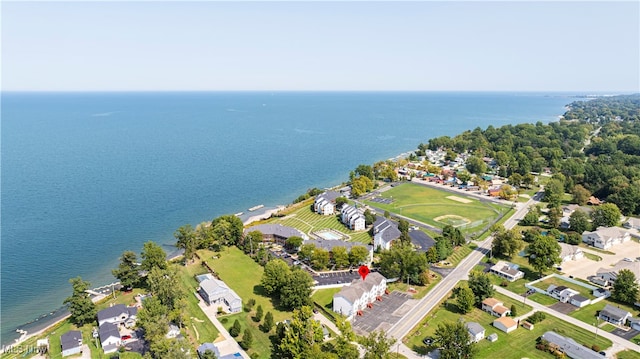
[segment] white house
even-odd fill
[[[490,268],[490,272],[495,274],[512,282],[519,279],[524,277],[524,273],[518,270],[516,265],[511,264],[503,261],[498,261],[495,265]]]
[[[134,326],[137,318],[137,307],[128,307],[123,304],[117,304],[102,310],[97,313],[98,323],[99,326],[105,323],[110,323],[118,325],[124,325],[129,328]]]
[[[590,304],[591,300],[579,294],[578,294],[571,296],[569,303],[575,306],[580,308]]]
[[[396,224],[383,217],[376,216],[376,220],[373,225],[374,241],[374,248],[379,249],[389,250],[393,241],[401,237],[401,233]]]
[[[581,248],[577,246],[564,243],[559,243],[561,250],[560,256],[561,260],[561,263],[571,260],[578,260],[584,258],[584,252]]]
[[[366,276],[365,280],[354,280],[350,285],[342,287],[340,291],[333,296],[333,311],[346,316],[349,321],[352,318],[367,307],[371,307],[376,300],[382,300],[382,296],[386,293],[387,284],[386,283],[386,278],[377,272],[372,272]]]
[[[483,339],[484,339],[485,335],[485,330],[483,326],[478,323],[474,322],[467,322],[469,323],[465,323],[465,325],[470,336],[470,340],[477,343]]]
[[[489,297],[482,301],[482,310],[487,312],[494,316],[499,317],[503,317],[507,316],[511,313],[510,309],[504,306],[502,302],[494,298]]]
[[[319,214],[324,215],[331,215],[335,213],[335,202],[336,198],[343,196],[341,193],[334,191],[326,191],[321,194],[317,195],[314,202],[314,211]]]
[[[61,346],[62,350],[62,355],[63,357],[77,354],[81,353],[82,349],[82,334],[80,331],[76,331],[72,330],[65,333],[60,337]]]
[[[99,336],[102,348],[105,354],[112,353],[118,350],[118,347],[122,345],[121,338],[119,331],[116,325],[110,322],[105,322],[99,326]]]
[[[517,329],[517,324],[512,318],[508,317],[502,317],[497,319],[493,321],[493,326],[502,331],[506,333],[509,333]]]
[[[203,274],[195,277],[200,282],[200,286],[198,290],[199,294],[208,305],[220,305],[224,304],[228,309],[229,312],[234,313],[242,311],[242,301],[240,297],[222,281],[217,279],[210,274]]]
[[[349,205],[344,205],[341,210],[341,219],[344,224],[352,230],[356,231],[365,229],[365,220],[364,216],[359,209]]]
[[[573,296],[574,296],[580,293],[575,290],[565,287],[567,286],[562,286],[550,285],[547,290],[550,296],[564,303],[568,303]]]
[[[622,260],[617,263],[612,267],[606,267],[598,269],[595,277],[591,277],[590,280],[597,284],[604,286],[608,286],[613,284],[617,278],[619,271],[626,269],[634,273],[637,282],[640,283],[640,262],[634,261],[635,262],[630,262]]]
[[[607,304],[599,313],[598,317],[603,320],[611,323],[617,325],[624,325],[628,319],[632,317],[631,313],[624,310],[611,305]]]
[[[630,234],[626,231],[617,227],[598,227],[595,231],[589,232],[583,232],[582,237],[583,242],[593,246],[597,248],[603,249],[607,249],[614,245],[619,244],[626,242],[630,239]]]
[[[640,230],[640,218],[638,218],[628,217],[627,221],[625,221],[622,226],[628,229],[635,229]]]

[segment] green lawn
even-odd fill
[[[596,313],[604,308],[607,303],[611,305],[631,312],[634,317],[637,317],[639,313],[638,311],[630,306],[614,302],[608,299],[606,299],[594,304],[588,305],[573,312],[568,315],[582,321],[588,324],[592,325],[597,322]]]
[[[592,295],[592,290],[588,288],[572,283],[557,277],[552,277],[544,280],[533,285],[537,288],[544,290],[547,290],[550,285],[563,286],[577,291],[583,296],[589,299],[595,299],[595,296]]]
[[[252,318],[258,305],[262,306],[264,314],[271,312],[276,322],[291,318],[291,313],[276,309],[271,299],[264,294],[263,288],[259,285],[264,269],[236,247],[227,247],[222,252],[216,253],[209,251],[198,251],[199,255],[211,266],[218,276],[246,302],[251,298],[255,299],[256,303],[251,313],[244,312],[223,317],[228,319],[224,325],[227,329],[231,327],[235,319],[239,320],[243,329],[249,328],[253,335],[253,344],[248,354],[256,353],[259,358],[271,358],[271,343],[268,334],[264,333],[258,329],[258,323],[253,322]]]
[[[311,297],[314,302],[325,308],[330,311],[332,310],[332,302],[334,294],[340,292],[341,288],[329,288],[327,289],[321,289],[317,290],[313,293]]]
[[[540,323],[536,324],[534,330],[528,331],[521,327],[508,334],[494,328],[491,324],[496,318],[476,308],[470,313],[463,315],[457,312],[454,300],[448,300],[427,316],[411,333],[404,341],[408,346],[419,353],[425,353],[426,348],[421,341],[428,336],[433,336],[439,323],[447,321],[456,321],[460,319],[469,322],[477,322],[485,328],[487,336],[493,333],[498,333],[498,341],[493,343],[483,340],[477,344],[478,351],[477,358],[501,358],[505,359],[518,358],[554,358],[551,354],[536,350],[535,345],[536,339],[547,331],[552,330],[562,335],[568,336],[582,344],[592,345],[595,339],[593,333],[586,331],[554,317],[548,315],[546,319]],[[603,349],[609,348],[612,342],[599,336],[595,343]]]
[[[603,258],[599,256],[591,253],[585,252],[584,251],[584,256],[589,259],[595,261],[601,261],[602,259]]]
[[[413,299],[420,299],[427,295],[431,288],[437,284],[442,278],[440,275],[432,271],[431,272],[431,281],[428,285],[424,286],[414,285],[415,284],[408,285],[405,283],[400,282],[388,283],[388,290],[391,292],[397,290],[403,292],[408,292],[410,287],[416,290],[416,293],[413,294]]]
[[[312,201],[311,204],[302,206],[289,213],[284,217],[271,219],[260,223],[276,223],[296,228],[309,235],[310,232],[322,229],[331,228],[349,236],[351,241],[360,242],[364,244],[371,244],[371,238],[367,231],[353,231],[347,228],[340,220],[338,215],[332,215],[326,216],[315,213],[312,209]]]
[[[490,203],[484,203],[472,197],[467,196],[463,193],[453,193],[439,190],[415,184],[408,183],[393,188],[381,194],[380,197],[394,199],[390,205],[376,202],[364,201],[369,205],[420,221],[441,228],[447,224],[448,219],[434,220],[436,218],[448,215],[453,215],[465,218],[471,223],[468,227],[464,227],[463,232],[470,232],[478,230],[488,225],[497,219],[500,213],[507,211],[508,207]],[[446,197],[454,196],[470,202],[464,203]]]
[[[543,305],[548,306],[555,304],[559,301],[547,295],[540,293],[535,293],[527,297],[527,300],[531,300]]]
[[[625,350],[616,354],[617,359],[640,359],[640,353],[633,351],[629,350]]]

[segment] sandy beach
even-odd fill
[[[267,210],[262,213],[252,216],[243,221],[244,226],[245,226],[253,222],[254,222],[265,219],[270,218],[272,214],[274,214],[286,208],[285,206],[281,205],[280,205],[275,208]]]

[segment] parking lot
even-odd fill
[[[615,255],[607,254],[586,248],[581,248],[586,252],[596,255],[602,258],[602,260],[597,262],[586,258],[586,257],[576,261],[567,261],[562,264],[562,271],[565,275],[569,275],[587,280],[589,276],[595,275],[598,269],[610,267],[614,265],[625,258],[630,258],[635,259],[640,253],[640,244],[631,239],[630,241],[610,247],[608,251],[615,253]]]
[[[378,330],[388,330],[391,326],[399,321],[415,304],[416,300],[413,300],[409,294],[394,291],[388,295],[384,295],[381,301],[377,301],[373,304],[373,308],[367,308],[363,311],[363,315],[354,317],[352,324],[354,332],[360,335],[366,335],[371,332]]]
[[[370,201],[378,203],[389,204],[390,204],[394,201],[390,198],[374,197],[376,198],[371,198]]]
[[[317,282],[317,286],[333,285],[338,284],[346,284],[350,283],[355,279],[359,279],[361,278],[357,271],[353,270],[351,274],[349,271],[347,271],[324,273],[313,275],[313,279]]]
[[[413,244],[419,247],[417,251],[426,252],[430,248],[435,245],[436,241],[422,231],[417,229],[412,228],[409,232],[409,235]]]

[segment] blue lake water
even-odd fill
[[[568,94],[516,93],[336,93],[240,92],[225,93],[2,93],[1,173],[1,332],[3,345],[16,338],[15,327],[56,309],[70,293],[68,279],[79,275],[96,286],[112,282],[110,270],[117,266],[118,257],[125,250],[139,251],[145,240],[171,244],[173,230],[186,223],[197,224],[223,214],[242,212],[257,204],[273,205],[289,203],[308,188],[334,186],[348,179],[348,172],[360,164],[386,159],[407,151],[435,136],[455,134],[478,127],[555,120],[565,111],[564,106],[574,100]]]

